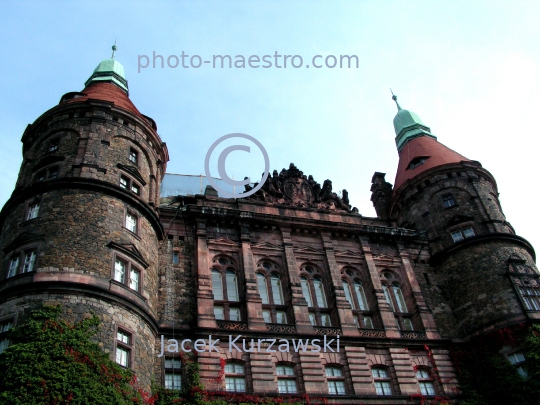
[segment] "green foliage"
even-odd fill
[[[148,395],[137,388],[132,373],[111,361],[98,345],[90,341],[100,323],[96,315],[82,321],[72,324],[60,319],[61,306],[41,308],[33,312],[26,323],[8,333],[11,344],[0,356],[0,405],[61,405],[66,404],[79,405],[98,404],[125,405],[150,403]]]
[[[533,325],[529,329],[517,330],[507,330],[497,336],[492,336],[489,341],[481,341],[471,345],[464,350],[454,351],[454,361],[458,371],[458,375],[464,399],[460,404],[465,405],[505,405],[509,404],[522,405],[538,405],[540,396],[540,325]],[[529,378],[523,378],[516,369],[500,351],[503,345],[513,347],[523,352],[526,358],[525,367]]]

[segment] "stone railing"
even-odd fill
[[[273,332],[279,333],[283,333],[296,334],[296,329],[295,325],[285,324],[267,324],[268,331]]]
[[[343,334],[340,328],[330,327],[328,327],[314,326],[314,330],[315,334],[324,335],[333,335],[335,336]]]
[[[246,322],[227,321],[225,320],[217,320],[217,327],[221,329],[234,330],[248,330],[248,327]]]
[[[359,329],[360,336],[365,337],[383,338],[387,337],[386,336],[385,330],[371,329]]]
[[[400,331],[401,335],[402,338],[411,339],[427,339],[427,336],[425,332],[423,331]]]

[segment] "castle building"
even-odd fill
[[[180,354],[185,350],[197,351],[202,381],[208,391],[246,393],[268,396],[305,394],[339,404],[409,404],[412,397],[446,397],[455,404],[460,390],[449,354],[450,346],[514,324],[536,322],[540,317],[540,291],[533,247],[516,234],[501,210],[495,178],[479,164],[442,145],[415,113],[399,108],[394,120],[399,163],[393,187],[378,171],[373,175],[371,191],[377,218],[361,216],[349,203],[347,193],[336,194],[329,179],[321,184],[294,166],[272,173],[259,191],[247,198],[221,198],[212,187],[199,188],[198,178],[165,174],[169,154],[153,119],[142,114],[130,100],[123,66],[113,58],[102,61],[79,92],[68,93],[26,129],[22,137],[23,160],[14,192],[0,213],[0,351],[10,343],[1,334],[44,303],[61,303],[66,319],[74,322],[94,311],[103,321],[96,339],[111,359],[133,370],[148,391],[153,380],[167,388],[181,388],[183,375]],[[524,356],[512,351],[507,358],[518,366]]]

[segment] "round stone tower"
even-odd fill
[[[20,323],[27,311],[46,303],[62,303],[67,318],[72,321],[86,316],[92,311],[99,315],[103,323],[97,337],[104,350],[110,353],[111,359],[135,371],[144,387],[149,388],[153,372],[154,342],[157,335],[158,243],[164,237],[157,213],[161,183],[168,159],[168,150],[158,135],[155,121],[139,112],[130,100],[123,66],[113,57],[101,62],[87,81],[82,91],[67,93],[60,100],[59,104],[46,112],[26,128],[22,138],[23,160],[14,192],[0,213],[0,249],[2,268],[0,279],[0,319],[11,318]]]
[[[534,306],[540,302],[534,295],[539,294],[534,249],[525,239],[516,235],[511,225],[507,222],[499,201],[496,180],[479,162],[470,160],[441,144],[415,113],[402,109],[393,96],[399,109],[394,121],[399,161],[395,182],[389,200],[387,216],[396,220],[399,226],[416,229],[419,233],[424,235],[431,254],[431,262],[437,282],[444,294],[457,322],[456,336],[474,336],[486,331],[540,317],[539,309]],[[379,178],[374,187],[382,197],[373,202],[385,200]],[[516,276],[519,267],[523,276]],[[379,202],[378,207],[385,206]]]

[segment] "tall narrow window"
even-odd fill
[[[359,307],[359,309],[363,311],[367,311],[368,310],[368,306],[364,289],[361,283],[355,280],[354,284],[354,288],[356,296],[358,301]]]
[[[400,312],[407,312],[407,310],[404,298],[400,287],[396,284],[395,283],[392,287],[397,304],[398,307]]]
[[[17,273],[19,265],[19,257],[17,254],[17,256],[12,258],[9,263],[8,275],[7,276],[8,278],[11,277],[15,276]]]
[[[294,366],[289,365],[278,364],[276,367],[276,372],[278,383],[278,392],[284,394],[295,394],[298,392],[297,387]]]
[[[116,362],[120,365],[127,368],[131,366],[131,359],[132,339],[132,335],[125,331],[119,329],[117,332],[116,343]]]
[[[259,273],[257,275],[258,287],[259,293],[263,304],[269,304],[268,293],[266,278],[263,274]]]
[[[308,281],[306,277],[301,277],[300,280],[301,280],[301,284],[303,295],[307,302],[308,306],[309,307],[313,307],[313,301],[312,299]]]
[[[225,365],[225,375],[226,391],[231,392],[246,392],[245,376],[245,372],[244,365],[239,363],[232,363],[230,362]]]
[[[36,203],[29,205],[26,219],[29,220],[37,218],[39,213],[40,205],[39,203]]]
[[[237,284],[236,275],[233,271],[229,270],[226,273],[227,293],[229,302],[230,301],[238,301],[238,291]]]
[[[327,304],[326,297],[322,280],[318,278],[314,278],[313,282],[315,289],[315,294],[317,299],[317,303],[319,307],[323,308],[327,308]]]
[[[119,259],[115,259],[114,276],[114,280],[119,282],[121,283],[125,283],[126,265],[126,263]]]
[[[216,319],[235,321],[241,321],[241,312],[239,304],[240,298],[238,287],[238,278],[237,273],[232,266],[233,264],[229,258],[223,257],[217,257],[213,259],[213,267],[211,271],[212,277],[212,289],[214,297],[215,313]]]
[[[137,234],[138,229],[137,225],[138,219],[135,215],[129,212],[126,213],[125,224],[126,228],[130,231],[136,234]]]
[[[389,376],[385,368],[372,368],[372,375],[377,395],[392,395],[390,380]]]
[[[344,293],[347,300],[351,306],[352,310],[356,309],[355,303],[352,297],[349,283],[347,281],[343,281]]]
[[[223,287],[221,273],[219,270],[212,270],[212,287],[213,291],[214,299],[219,301],[223,300]]]
[[[8,348],[10,343],[9,339],[7,339],[6,335],[9,330],[13,327],[14,321],[13,319],[7,319],[0,322],[0,353],[1,353]]]
[[[181,360],[178,358],[167,358],[166,356],[164,367],[164,385],[166,389],[177,390],[181,390]]]
[[[26,252],[24,258],[24,262],[23,266],[22,273],[25,273],[33,271],[36,257],[36,253],[35,249],[30,251]]]
[[[517,352],[511,354],[507,356],[511,364],[516,367],[518,372],[522,378],[527,378],[528,374],[524,367],[524,364],[526,360],[522,352]]]
[[[284,303],[283,295],[280,277],[277,275],[273,274],[271,277],[271,283],[272,293],[274,304],[279,305],[283,305]]]
[[[416,374],[422,395],[436,395],[435,390],[432,379],[429,372],[427,370],[423,369],[418,369],[420,370],[417,370]]]
[[[328,386],[328,390],[330,395],[342,395],[346,394],[344,377],[342,371],[341,367],[329,366],[325,366],[325,372]]]
[[[135,291],[139,291],[140,281],[140,271],[132,267],[131,266],[130,273],[130,282],[129,287]]]
[[[390,296],[390,294],[388,290],[388,288],[384,283],[382,286],[385,298],[387,302],[392,308],[393,311],[395,311],[394,305]]]
[[[142,285],[141,281],[142,274],[141,270],[128,260],[124,258],[114,257],[114,264],[112,276],[113,280],[120,283],[133,290],[141,293]]]
[[[137,165],[138,163],[138,153],[135,149],[131,148],[130,147],[129,156],[129,161],[132,163]]]

